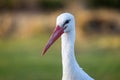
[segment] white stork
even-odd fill
[[[62,46],[61,44],[62,48],[62,63],[63,73],[62,80],[95,80],[89,76],[78,64],[75,57],[74,52],[75,35],[75,20],[73,15],[69,13],[64,13],[60,15],[57,18],[56,26],[54,31],[50,38],[50,39],[47,44],[42,53],[42,55],[44,55],[50,46],[61,36]]]

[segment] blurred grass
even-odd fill
[[[84,4],[80,3],[79,5],[78,0],[76,0],[76,2],[65,1],[62,3],[64,1],[57,0],[52,1],[46,0],[35,0],[31,1],[31,0],[24,3],[24,1],[19,0],[7,0],[5,1],[1,0],[0,2],[1,6],[1,11],[5,9],[5,12],[1,12],[0,15],[1,18],[0,23],[1,21],[0,37],[3,39],[8,39],[12,37],[16,37],[15,39],[5,40],[0,40],[0,80],[61,80],[62,75],[61,54],[61,49],[60,40],[55,43],[49,50],[45,56],[41,56],[42,49],[43,49],[50,35],[43,35],[44,32],[47,33],[51,32],[52,28],[50,28],[55,26],[55,20],[58,15],[62,12],[66,12],[66,11],[70,12],[74,14],[77,22],[76,23],[76,29],[78,33],[76,46],[75,50],[76,52],[76,56],[77,60],[82,68],[96,80],[120,80],[120,47],[120,38],[116,37],[111,37],[111,35],[112,34],[106,33],[110,35],[110,37],[107,37],[103,35],[100,35],[104,38],[101,38],[99,34],[98,36],[97,34],[98,38],[88,41],[83,32],[82,31],[82,27],[90,20],[98,18],[99,19],[104,21],[110,21],[118,23],[118,24],[114,26],[117,31],[119,31],[119,27],[120,19],[119,11],[112,9],[114,10],[104,9],[106,8],[94,10],[89,9],[87,10],[83,9]],[[92,0],[93,6],[97,6],[99,7],[100,5],[93,5],[96,4],[96,0]],[[32,37],[37,34],[41,34],[40,37]],[[113,8],[116,4],[117,7],[118,2],[114,2],[116,3],[113,3]],[[41,11],[37,13],[34,10],[36,11],[38,9]],[[14,10],[18,10],[18,12],[14,12]],[[19,12],[19,10],[23,10],[23,12]],[[105,29],[107,29],[107,25],[105,25]],[[29,10],[32,11],[34,12],[29,12]],[[59,10],[58,11],[59,8],[63,8]],[[93,36],[89,35],[87,35],[91,37]],[[92,5],[90,0],[90,4]],[[99,0],[97,3],[99,4]],[[102,5],[104,6],[103,2]],[[108,7],[110,7],[109,4]],[[28,12],[26,10],[28,9]],[[13,12],[10,11],[13,10]],[[49,11],[49,13],[46,12]],[[22,39],[25,38],[27,39]]]
[[[41,56],[41,52],[43,48],[49,37],[48,35],[40,35],[40,37],[33,38],[21,40],[11,40],[13,39],[6,41],[0,40],[0,80],[61,80],[62,74],[61,56],[60,51],[60,40],[55,43],[49,50],[45,56]],[[76,56],[79,63],[82,68],[89,74],[94,78],[97,80],[119,80],[120,78],[120,55],[120,48],[113,49],[109,48],[101,48],[94,46],[92,46],[88,48],[83,49],[76,46]]]

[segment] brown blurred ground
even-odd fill
[[[3,39],[15,38],[22,39],[31,37],[38,36],[41,34],[51,33],[56,24],[56,17],[60,14],[64,12],[68,12],[72,13],[75,17],[76,21],[77,41],[79,42],[83,42],[89,38],[99,37],[102,36],[102,37],[107,36],[115,36],[119,37],[120,33],[120,16],[119,11],[118,9],[104,8],[98,8],[94,9],[92,8],[88,8],[88,6],[81,1],[81,4],[79,0],[75,0],[74,2],[61,1],[58,0],[54,5],[51,0],[38,0],[23,1],[17,0],[18,1],[10,0],[8,1],[13,1],[12,4],[6,3],[3,5],[3,9],[0,5],[1,10],[0,8],[0,38]],[[4,7],[5,4],[10,4],[6,7]],[[57,3],[57,7],[56,8],[52,8],[56,6]],[[47,3],[46,1],[47,1],[49,2]],[[37,2],[38,1],[40,2]],[[49,3],[51,4],[48,4]]]

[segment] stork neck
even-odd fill
[[[71,33],[64,33],[62,36],[62,61],[63,73],[62,80],[94,80],[94,79],[90,77],[87,73],[82,70],[82,69],[78,64],[75,58],[74,51],[74,47],[75,37],[75,33],[73,32],[69,32]]]
[[[74,32],[64,33],[62,36],[62,63],[63,67],[62,65],[63,69],[63,75],[67,74],[69,72],[73,72],[71,70],[75,71],[74,70],[74,68],[78,68],[78,65],[75,58],[74,54],[74,50],[75,36],[75,32],[73,31]]]
[[[68,33],[64,33],[62,36],[62,58],[63,60],[65,56],[70,56],[70,55],[74,57],[74,49],[75,37],[75,33],[74,32],[70,32]]]

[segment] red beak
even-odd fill
[[[64,33],[64,29],[59,26],[57,26],[53,32],[48,42],[42,52],[42,54],[43,56],[46,52],[55,41]]]

